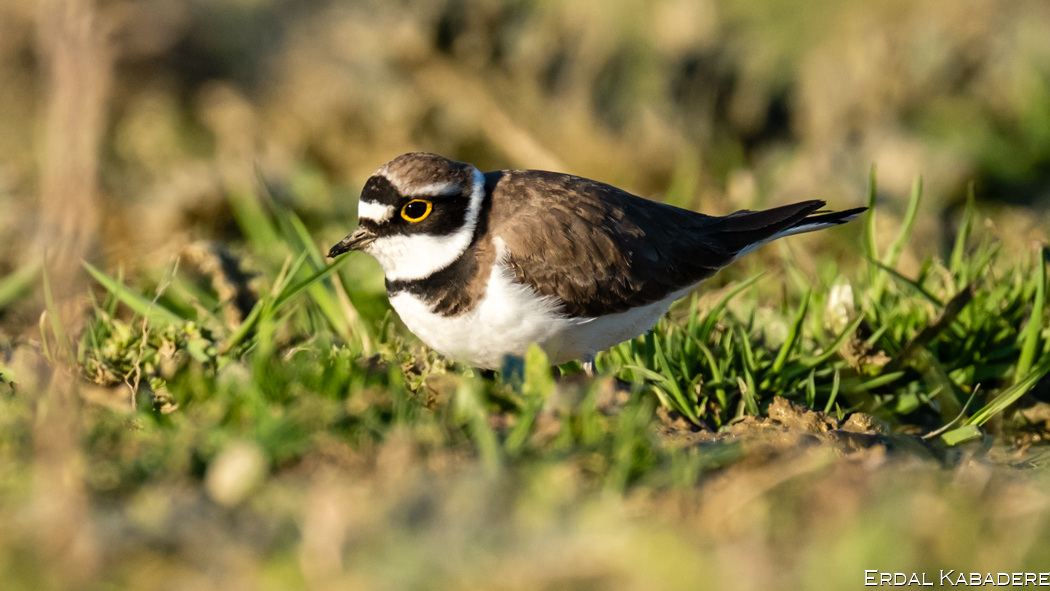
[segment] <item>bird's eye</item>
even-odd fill
[[[432,204],[430,201],[421,199],[414,199],[403,206],[401,210],[401,217],[407,221],[414,223],[419,222],[428,217],[432,210]]]

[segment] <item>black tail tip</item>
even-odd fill
[[[854,220],[861,214],[868,210],[868,207],[860,207],[841,211],[814,214],[806,217],[804,221],[805,225],[816,223],[840,225]]]

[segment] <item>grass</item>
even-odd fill
[[[732,289],[704,316],[694,300],[683,322],[664,320],[651,335],[616,347],[604,359],[603,368],[636,383],[647,382],[662,403],[690,419],[717,427],[759,412],[774,393],[840,414],[860,410],[875,414],[894,424],[914,423],[931,431],[959,414],[970,393],[980,387],[987,402],[968,419],[967,425],[981,425],[1026,394],[1050,369],[1050,341],[1043,313],[1047,265],[1042,249],[1028,263],[1003,270],[995,265],[997,246],[986,238],[968,251],[974,212],[972,198],[966,210],[948,266],[930,255],[923,263],[919,277],[908,278],[896,269],[919,212],[921,181],[916,181],[906,217],[896,238],[881,257],[874,240],[876,219],[874,174],[865,224],[868,272],[843,283],[849,302],[844,318],[829,290],[815,292],[812,286],[802,293],[796,311],[772,320],[788,329],[779,344],[767,338],[769,320],[758,321],[756,300],[743,302],[730,314],[728,303],[746,292],[747,281]]]
[[[922,183],[916,182],[905,222],[885,251],[876,242],[877,207],[864,218],[863,255],[852,276],[825,265],[812,280],[785,259],[787,287],[779,307],[767,303],[758,274],[675,308],[652,332],[598,356],[599,379],[587,380],[572,363],[557,382],[538,347],[494,377],[448,362],[417,344],[383,305],[376,277],[363,277],[353,255],[328,264],[302,220],[269,195],[232,197],[257,277],[251,285],[228,273],[197,274],[180,261],[130,287],[122,275],[84,265],[99,287],[86,325],[69,349],[83,390],[109,402],[84,406],[76,451],[93,523],[96,559],[87,589],[139,588],[190,581],[194,572],[228,573],[271,589],[336,584],[358,588],[692,588],[705,573],[717,572],[728,588],[753,579],[756,583],[837,588],[863,579],[863,569],[1035,568],[1050,546],[1033,541],[998,549],[998,562],[981,554],[1017,531],[1046,532],[1039,474],[1021,482],[995,465],[962,462],[985,452],[965,443],[983,437],[991,420],[1002,442],[1032,426],[1017,406],[1050,371],[1050,330],[1045,312],[1046,251],[1019,262],[1005,260],[989,236],[974,235],[976,212],[971,196],[946,263],[931,254],[910,277],[898,265],[921,209]],[[936,443],[946,461],[862,453],[838,461],[825,450],[757,452],[738,442],[684,443],[660,433],[728,429],[764,412],[777,395],[842,418],[856,410],[874,414],[899,432],[944,432]],[[31,417],[40,411],[17,368],[0,368],[11,392],[0,396],[0,518],[30,500],[34,452]],[[49,556],[26,526],[0,527],[0,575],[28,589],[62,585],[62,576],[48,573]],[[61,352],[68,328],[41,323],[41,351]],[[754,573],[743,572],[749,542],[765,554]],[[924,534],[940,543],[922,556],[908,551]],[[1019,507],[988,501],[995,493],[1035,500]],[[835,518],[810,515],[813,499],[826,499]],[[0,294],[21,291],[25,277],[17,274],[0,285]],[[1000,531],[1001,515],[1020,515],[1029,521]],[[1041,466],[1038,452],[1024,461]]]
[[[805,290],[789,296],[796,309],[759,319],[760,299],[744,297],[761,277],[755,276],[729,288],[706,312],[694,299],[681,315],[666,318],[648,335],[623,344],[598,357],[599,370],[628,382],[695,424],[717,428],[761,412],[775,394],[840,415],[862,409],[894,424],[913,424],[932,431],[959,414],[970,393],[979,388],[986,404],[976,407],[966,424],[980,426],[1024,395],[1050,370],[1050,344],[1043,312],[1047,277],[1043,249],[1030,261],[1004,269],[997,265],[997,246],[987,237],[971,247],[974,210],[971,197],[947,265],[931,255],[922,263],[919,277],[906,277],[896,268],[920,210],[922,183],[916,180],[907,214],[895,239],[881,256],[873,237],[876,232],[875,177],[872,173],[869,210],[864,219],[867,271],[852,278],[834,277],[839,286],[833,302],[831,289],[799,279]],[[162,282],[182,286],[179,290],[159,288],[152,297],[139,294],[87,263],[85,267],[106,291],[107,299],[79,343],[78,356],[89,379],[104,383],[134,370],[133,361],[158,357],[161,347],[193,359],[204,373],[242,362],[257,368],[276,354],[295,355],[333,348],[355,358],[377,356],[378,362],[413,368],[403,377],[416,392],[432,372],[467,375],[469,368],[454,368],[430,355],[412,357],[402,344],[412,338],[397,329],[389,313],[363,318],[350,296],[357,278],[339,272],[352,258],[345,256],[328,265],[299,217],[269,198],[270,215],[253,199],[235,196],[237,216],[251,247],[269,264],[270,283],[236,327],[226,327],[218,294],[196,297],[204,289],[175,274]],[[135,314],[126,325],[114,318],[118,302]],[[527,414],[532,406],[512,396],[510,411]],[[144,372],[157,382],[166,380],[152,363]],[[787,328],[782,339],[771,334],[770,325]],[[159,329],[151,341],[147,327]]]
[[[1011,4],[806,2],[361,2],[177,2],[156,11],[81,2],[61,14],[29,0],[0,3],[0,23],[13,25],[0,47],[0,128],[0,446],[0,588],[7,589],[838,589],[859,587],[868,568],[940,581],[939,573],[1044,573],[1050,556],[1047,253],[1022,243],[1046,226],[1040,207],[1050,155],[1050,73],[1045,66],[1047,12]],[[602,354],[596,380],[569,363],[556,381],[535,349],[494,376],[449,363],[424,348],[389,311],[381,272],[368,256],[322,257],[353,221],[357,187],[378,163],[415,148],[430,150],[492,170],[509,166],[569,171],[716,214],[797,196],[843,203],[871,160],[880,161],[877,211],[845,228],[785,240],[747,257],[675,307],[651,334]],[[952,208],[966,179],[981,187],[981,207]],[[80,278],[69,277],[62,257],[89,259]],[[253,165],[286,183],[254,186]],[[907,200],[909,175],[920,167],[929,173]],[[800,412],[777,395],[826,414]]]

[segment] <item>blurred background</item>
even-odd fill
[[[1050,195],[1050,4],[1043,0],[506,0],[1,0],[0,19],[0,366],[25,370],[0,382],[0,587],[131,589],[427,588],[574,589],[795,587],[838,589],[862,583],[864,569],[1046,569],[1050,515],[1046,471],[1009,469],[957,456],[955,468],[878,448],[840,458],[826,449],[772,453],[696,482],[722,461],[657,446],[650,406],[623,419],[625,454],[606,440],[527,458],[495,479],[482,473],[458,406],[472,394],[455,385],[408,420],[394,412],[418,373],[378,369],[358,350],[330,346],[361,315],[387,333],[382,278],[369,257],[349,259],[342,275],[350,278],[343,327],[316,341],[277,335],[282,347],[218,367],[193,321],[169,330],[116,321],[116,301],[91,288],[80,262],[85,259],[147,294],[202,285],[224,326],[204,328],[234,333],[255,301],[238,301],[253,273],[272,280],[289,252],[261,211],[276,204],[302,218],[305,236],[324,249],[353,229],[358,190],[373,170],[404,151],[429,150],[491,170],[506,167],[551,169],[593,178],[713,215],[819,197],[838,210],[864,204],[871,167],[877,167],[880,245],[892,241],[917,174],[924,178],[922,209],[900,267],[906,275],[930,255],[946,257],[971,186],[987,231],[1009,257],[1032,261],[1031,243],[1047,240]],[[812,272],[814,254],[862,269],[861,224],[783,243]],[[158,381],[150,412],[128,410],[165,363],[142,375],[143,351],[162,360],[172,342],[208,360],[181,362],[176,401]],[[631,490],[603,485],[637,438],[643,462],[661,467]],[[64,325],[121,369],[107,374],[91,355],[63,355]],[[819,280],[831,285],[839,270],[823,264]],[[176,260],[194,281],[172,280]],[[477,410],[479,424],[503,420]],[[51,283],[39,281],[45,255]],[[750,259],[776,259],[774,247]],[[752,274],[747,262],[728,276]],[[186,291],[171,300],[197,301]]]
[[[471,162],[483,170],[510,167],[557,169],[619,185],[640,194],[715,213],[821,197],[839,208],[860,205],[870,166],[878,166],[881,211],[899,216],[915,174],[924,176],[927,197],[917,233],[932,250],[943,249],[952,217],[972,181],[979,199],[1008,228],[1003,239],[1024,242],[1044,235],[1050,183],[1050,5],[1039,0],[892,0],[870,4],[837,0],[580,0],[575,2],[471,0],[135,0],[5,0],[0,7],[0,253],[0,274],[33,259],[58,234],[79,236],[72,249],[109,266],[156,266],[198,239],[237,239],[228,197],[255,188],[258,173],[289,189],[285,197],[325,243],[351,229],[357,191],[372,170],[402,152],[424,149]]]

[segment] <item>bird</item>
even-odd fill
[[[868,208],[824,212],[825,201],[810,200],[760,211],[743,210],[724,216],[707,215],[636,196],[614,186],[574,175],[538,170],[502,170],[483,173],[473,165],[425,152],[404,153],[376,170],[365,183],[358,202],[358,227],[328,251],[329,258],[360,250],[375,258],[384,271],[389,302],[408,329],[430,347],[452,360],[488,370],[499,370],[507,355],[522,358],[533,342],[542,348],[553,366],[580,360],[587,375],[594,375],[595,354],[648,332],[674,303],[732,261],[775,239],[848,223]]]

